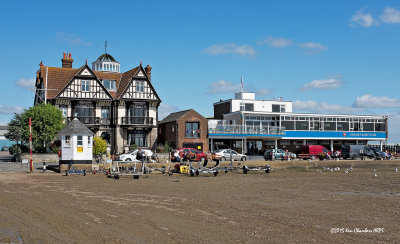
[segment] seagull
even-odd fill
[[[377,177],[379,175],[375,174],[374,173],[374,177]]]
[[[333,172],[333,169],[331,169],[331,172]]]
[[[340,167],[336,167],[335,170],[338,171],[340,170]]]
[[[373,168],[373,172],[376,172],[375,168],[374,170]]]
[[[395,172],[399,172],[399,171],[396,167]]]
[[[353,171],[353,168],[351,167],[348,169],[351,171]]]

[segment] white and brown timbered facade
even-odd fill
[[[111,154],[118,154],[126,151],[131,144],[135,144],[140,148],[152,148],[155,144],[157,135],[158,107],[161,101],[151,82],[151,68],[148,64],[144,69],[141,65],[124,73],[119,73],[119,64],[110,54],[103,54],[92,64],[92,69],[86,64],[77,69],[73,69],[71,54],[64,54],[62,61],[62,68],[56,67],[49,67],[41,65],[37,73],[35,104],[49,102],[61,110],[67,122],[75,118],[79,120],[94,132],[96,136],[103,137],[111,146]]]

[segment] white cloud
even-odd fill
[[[57,39],[63,42],[65,42],[69,44],[70,45],[75,45],[90,46],[90,43],[86,42],[85,42],[80,38],[78,37],[74,34],[66,32],[57,32],[56,35]]]
[[[304,54],[318,54],[322,52],[323,51],[327,50],[328,48],[320,43],[310,42],[307,42],[297,45],[304,50],[305,50]]]
[[[350,26],[355,27],[361,26],[367,28],[373,25],[377,25],[378,24],[376,20],[374,20],[374,19],[370,13],[365,13],[361,10],[359,10],[352,16]]]
[[[179,110],[176,106],[163,103],[161,103],[158,110],[159,114],[158,113],[159,117],[158,119],[161,120],[167,116],[171,113],[179,111]]]
[[[343,82],[343,78],[342,75],[337,75],[327,79],[319,80],[313,80],[309,83],[306,84],[302,86],[301,91],[316,90],[331,90],[340,87]]]
[[[15,84],[15,85],[25,89],[32,90],[35,86],[35,79],[26,79],[22,78],[18,80]]]
[[[290,39],[282,38],[278,38],[268,37],[264,40],[259,42],[259,44],[263,43],[267,43],[269,47],[279,47],[277,48],[283,47],[287,47],[292,45],[292,41]]]
[[[213,45],[205,49],[204,52],[211,55],[222,54],[232,54],[244,56],[252,56],[256,54],[255,50],[252,46],[246,45],[238,45],[234,43],[230,43],[232,44],[227,44]]]
[[[0,103],[0,114],[9,114],[20,113],[24,111],[25,110],[21,107],[17,106],[1,105]]]
[[[358,108],[347,106],[341,105],[329,104],[325,102],[320,103],[312,100],[305,101],[297,100],[293,102],[294,111],[312,112],[319,113],[328,113],[349,114],[358,113],[364,111],[366,110],[363,108]]]
[[[264,96],[268,95],[272,93],[272,90],[268,89],[259,89],[255,91],[256,96]]]
[[[367,108],[393,108],[400,107],[400,100],[395,98],[391,98],[384,96],[378,97],[368,94],[357,97],[357,98],[353,105],[354,107]]]
[[[400,23],[400,11],[394,8],[388,7],[385,9],[384,9],[383,13],[380,17],[383,22],[392,24],[395,23]]]
[[[213,82],[209,85],[208,90],[206,93],[207,94],[213,94],[228,93],[233,94],[231,93],[237,92],[241,90],[241,84],[234,84],[231,82],[226,81],[222,80],[218,80],[220,81]]]

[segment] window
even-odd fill
[[[144,84],[143,83],[145,82],[141,81],[137,81],[136,84],[136,92],[138,92],[142,93],[144,90]]]
[[[199,138],[200,136],[199,122],[186,122],[186,130],[185,137],[190,138]]]
[[[83,146],[83,142],[82,137],[83,136],[79,135],[77,137],[77,145],[79,146]]]
[[[134,103],[129,106],[128,115],[131,123],[134,124],[143,124],[146,122],[147,112],[147,104],[143,103]]]
[[[296,121],[296,130],[309,130],[309,125],[308,121]]]
[[[91,141],[91,136],[88,136],[88,147],[91,147],[92,146]]]
[[[68,135],[65,136],[65,141],[64,146],[66,147],[70,147],[70,136]]]
[[[68,108],[66,105],[60,105],[59,108],[61,111],[64,118],[66,118],[68,113],[67,114]]]
[[[285,112],[285,105],[283,104],[272,104],[272,112]]]
[[[142,130],[128,130],[128,144],[130,145],[134,144],[138,146],[139,147],[147,147],[146,133]]]
[[[110,117],[110,111],[109,107],[102,107],[101,112],[101,118],[104,119],[109,119]]]
[[[173,133],[175,130],[175,126],[173,124],[171,129]]]
[[[245,103],[245,111],[254,111],[254,104],[250,103]]]
[[[108,90],[116,90],[116,81],[114,80],[106,80],[106,79],[102,81],[104,87]]]
[[[89,92],[90,90],[90,81],[88,80],[82,80],[82,84],[81,88],[82,92]]]

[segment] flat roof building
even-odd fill
[[[271,148],[284,148],[295,152],[301,150],[302,145],[312,145],[314,144],[323,145],[333,151],[339,149],[342,144],[366,144],[371,140],[383,142],[387,140],[388,130],[387,126],[388,116],[362,115],[328,114],[304,113],[293,113],[292,101],[285,101],[281,98],[270,100],[256,100],[254,92],[237,92],[234,99],[222,100],[214,104],[214,119],[210,119],[208,123],[209,132],[210,148],[214,148],[214,144],[226,144],[232,148],[251,155],[258,155]]]

